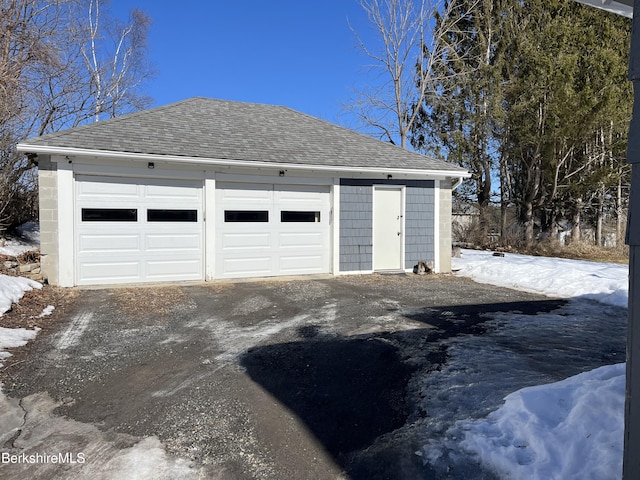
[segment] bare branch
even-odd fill
[[[372,128],[390,139],[398,137],[400,146],[407,149],[407,139],[419,115],[419,108],[429,96],[435,93],[436,84],[442,84],[433,65],[448,55],[455,55],[455,50],[443,40],[447,33],[457,28],[459,19],[453,17],[456,0],[446,3],[442,0],[361,0],[360,4],[377,36],[379,43],[378,48],[365,44],[361,36],[351,26],[360,48],[373,62],[372,68],[381,70],[386,78],[377,88],[369,86],[355,93],[356,98],[347,108],[358,117],[365,126]],[[435,22],[433,17],[437,14],[441,22]],[[474,8],[475,2],[469,8]]]
[[[44,134],[99,119],[106,114],[114,116],[146,106],[147,97],[141,95],[140,87],[152,72],[146,61],[146,33],[150,23],[149,17],[134,9],[127,23],[118,24],[110,17],[106,8],[108,0],[4,0],[0,9],[0,231],[28,215],[34,217],[37,203],[37,186],[35,163],[16,153],[15,144],[31,136]]]

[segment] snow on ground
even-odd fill
[[[40,318],[51,315],[55,309],[55,306],[51,305],[46,306],[43,310],[38,316]]]
[[[8,328],[0,327],[0,361],[1,361],[11,356],[11,354],[5,350],[8,348],[16,348],[25,345],[30,340],[36,337],[36,335],[39,330],[38,327],[32,330],[21,328]],[[2,367],[4,363],[0,363],[0,367]]]
[[[27,251],[38,249],[40,248],[40,240],[39,223],[35,222],[28,222],[17,228],[17,232],[21,237],[6,236],[5,241],[3,246],[1,236],[0,239],[0,255],[17,256]]]
[[[483,419],[459,421],[447,433],[463,450],[473,455],[486,467],[505,479],[588,479],[601,480],[621,478],[624,427],[625,363],[620,363],[595,369],[555,383],[524,388],[506,396],[503,406]],[[628,266],[611,264],[510,254],[496,258],[489,252],[463,250],[461,258],[453,260],[453,268],[461,275],[471,277],[476,281],[564,298],[589,298],[605,304],[625,307],[628,300]],[[421,453],[430,463],[435,463],[442,453],[438,447],[428,443]]]
[[[492,252],[469,250],[462,250],[461,258],[452,258],[452,267],[460,275],[470,277],[478,282],[562,298],[572,298],[579,297],[592,299],[605,304],[626,307],[628,299],[628,266],[624,265],[504,253],[505,257],[493,257]]]
[[[0,274],[0,317],[11,308],[11,304],[18,302],[23,296],[25,292],[33,289],[34,288],[41,289],[42,285],[39,282],[22,277],[14,277]]]
[[[12,303],[18,302],[23,296],[25,292],[34,288],[42,288],[42,284],[26,278],[20,277],[13,277],[0,274],[0,317],[11,308]],[[34,338],[39,330],[38,327],[32,330],[21,328],[10,328],[0,327],[0,362],[12,355],[5,350],[8,348],[14,348],[22,346]],[[0,404],[3,402],[0,397]]]
[[[624,418],[625,363],[603,367],[551,384],[525,388],[508,395],[503,406],[485,419],[463,426],[464,438],[460,444],[463,448],[475,453],[489,466],[506,478],[549,479],[612,479],[621,478]]]
[[[12,277],[0,274],[0,316],[10,309],[12,304],[18,302],[25,292],[35,288],[42,288],[41,284],[35,281],[21,277]],[[39,224],[36,222],[29,222],[18,227],[18,232],[22,237],[16,238],[7,235],[5,245],[0,244],[0,255],[7,255],[16,256],[26,251],[38,249],[40,240],[39,229]]]

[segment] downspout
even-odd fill
[[[455,180],[455,184],[453,178],[452,180],[451,189],[452,191],[457,189],[462,183],[464,179],[464,177],[459,177]]]

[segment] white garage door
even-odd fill
[[[216,188],[216,236],[216,277],[223,278],[323,273],[330,273],[330,199],[328,186],[255,184],[234,182],[218,182]]]
[[[182,180],[130,179],[111,177],[78,175],[76,179],[76,281],[78,285],[128,283],[187,280],[203,280],[202,182]]]

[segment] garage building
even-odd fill
[[[64,286],[155,282],[200,281],[231,278],[311,274],[338,274],[412,270],[419,260],[432,261],[437,272],[450,271],[451,221],[451,190],[468,174],[465,169],[391,145],[285,107],[197,98],[27,140],[17,146],[19,151],[36,156],[39,167],[41,248],[43,272],[50,283]]]

